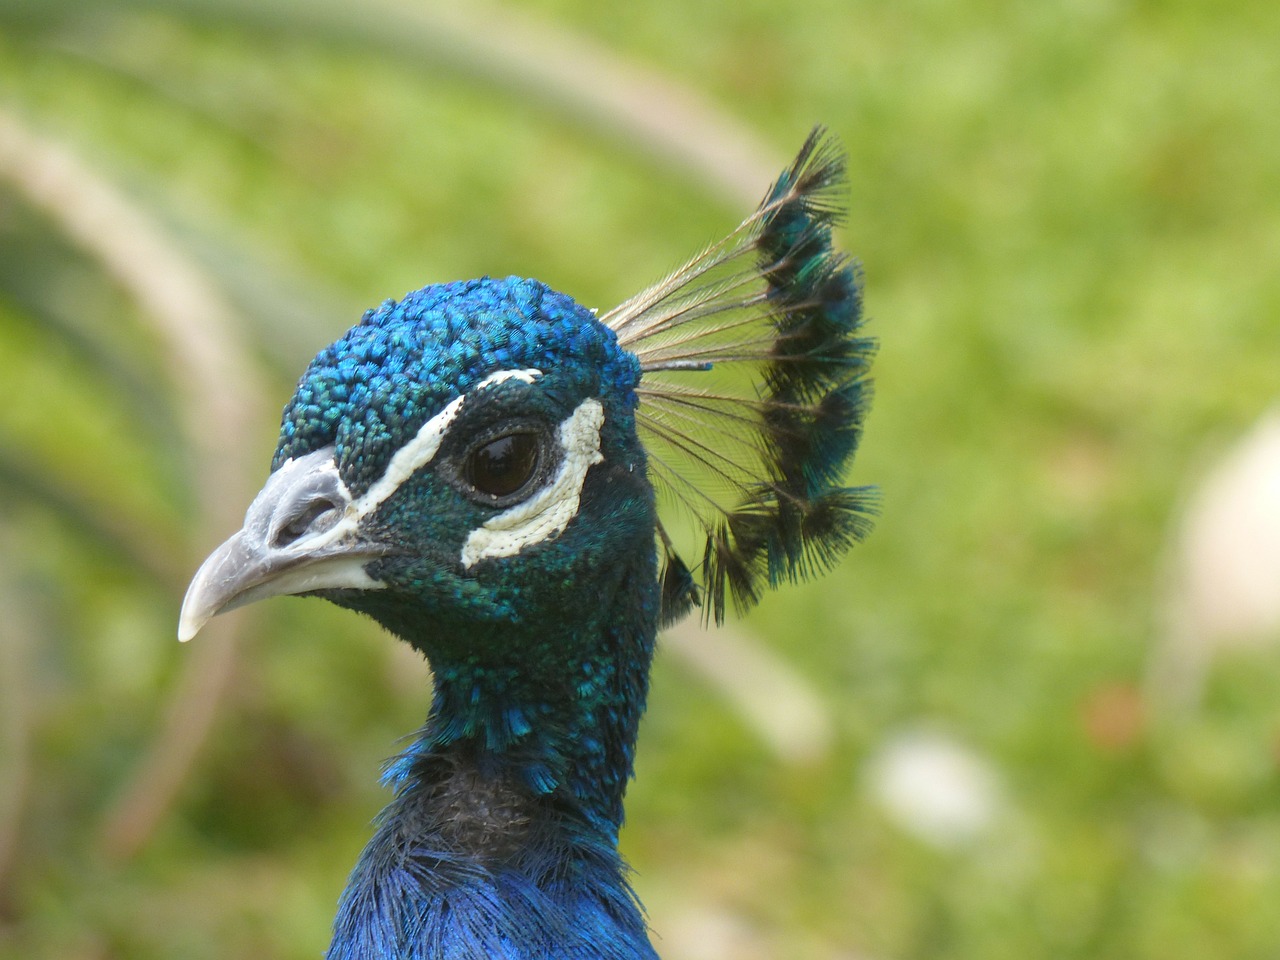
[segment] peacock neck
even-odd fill
[[[596,588],[538,610],[526,611],[517,624],[467,624],[454,640],[442,639],[438,624],[428,641],[435,688],[429,718],[410,749],[388,769],[387,779],[401,791],[416,789],[424,769],[440,769],[440,763],[482,779],[493,778],[522,787],[533,805],[545,804],[576,813],[586,822],[614,839],[623,820],[623,794],[631,774],[639,722],[645,706],[656,625],[654,557],[647,554],[608,570],[595,571]]]
[[[616,844],[640,717],[644,707],[657,617],[655,558],[649,555],[598,572],[595,591],[566,602],[572,608],[528,614],[496,636],[473,623],[465,636],[449,636],[440,623],[422,641],[430,644],[435,686],[430,717],[410,748],[388,767],[386,778],[397,790],[354,871],[340,905],[329,960],[405,957],[590,957],[656,959]],[[415,931],[438,929],[429,945]],[[489,652],[488,658],[461,655],[465,649]],[[491,655],[499,648],[512,650],[510,659]]]
[[[435,687],[428,719],[407,750],[389,766],[385,779],[401,795],[436,789],[443,775],[504,783],[521,792],[531,809],[577,820],[612,839],[622,825],[622,798],[631,776],[637,729],[644,710],[657,621],[657,563],[650,538],[606,562],[603,555],[581,559],[592,567],[571,577],[553,577],[574,589],[529,591],[529,581],[522,582],[517,617],[457,618],[370,611],[429,658]],[[366,598],[381,600],[374,590]]]

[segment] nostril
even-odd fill
[[[310,533],[316,533],[328,528],[338,518],[338,505],[328,500],[318,499],[302,504],[300,509],[276,529],[271,545],[275,548],[284,548]]]

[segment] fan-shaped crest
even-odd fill
[[[663,552],[663,620],[673,622],[701,600],[705,618],[722,622],[729,595],[740,609],[756,603],[764,586],[805,577],[827,567],[868,531],[875,503],[874,490],[840,485],[858,443],[870,396],[867,374],[875,342],[858,334],[862,321],[860,274],[855,264],[833,248],[832,231],[841,214],[846,180],[839,146],[818,127],[754,212],[737,229],[656,284],[603,316],[623,347],[639,357],[643,371],[637,417],[661,503],[676,503],[691,514],[705,540],[700,561],[692,568],[681,560],[671,537],[660,527]]]

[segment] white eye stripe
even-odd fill
[[[516,555],[526,547],[558,536],[577,513],[585,478],[590,466],[603,460],[600,450],[600,430],[604,420],[603,407],[597,399],[586,399],[559,426],[557,435],[562,451],[560,467],[554,479],[530,498],[491,518],[470,533],[461,553],[463,568],[469,568],[481,559]]]
[[[512,379],[531,384],[543,374],[540,370],[529,368],[497,371],[486,376],[468,393],[455,398],[421,426],[415,436],[395,452],[381,477],[357,499],[351,499],[346,487],[339,478],[338,485],[347,502],[340,521],[322,532],[299,539],[293,546],[297,549],[317,550],[355,534],[362,519],[376,511],[413,474],[433,460],[450,428],[468,397],[478,391]],[[337,475],[337,464],[329,463],[325,467]],[[289,460],[277,472],[284,471],[294,460]]]
[[[513,379],[519,380],[527,384],[533,383],[537,379],[542,376],[542,371],[533,368],[519,369],[495,371],[484,378],[474,389],[478,390]]]
[[[357,516],[363,516],[373,511],[394,493],[402,483],[434,458],[449,428],[467,397],[463,395],[454,399],[421,427],[413,439],[407,442],[395,452],[382,475],[353,505]]]
[[[469,392],[456,398],[420,427],[415,437],[398,449],[389,462],[382,476],[352,506],[357,519],[367,515],[375,510],[398,489],[400,485],[417,471],[431,462],[466,400],[476,392],[512,379],[531,383],[543,374],[537,369],[498,370],[485,377]]]

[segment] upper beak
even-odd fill
[[[383,585],[364,570],[365,564],[386,551],[361,536],[350,495],[335,466],[331,446],[283,464],[270,477],[248,509],[243,527],[214,551],[196,572],[183,602],[178,631],[179,640],[188,641],[216,614],[267,597],[338,588],[374,589]]]

